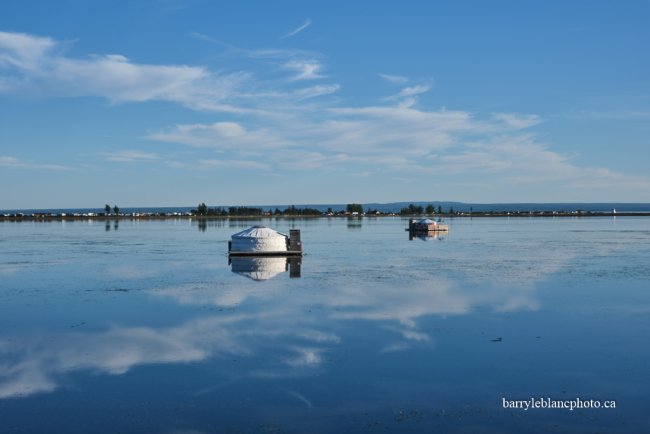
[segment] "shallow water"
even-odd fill
[[[650,326],[650,218],[454,219],[449,234],[435,239],[409,241],[405,220],[397,218],[334,219],[262,221],[277,230],[301,229],[305,254],[300,264],[288,264],[282,260],[229,262],[226,253],[228,236],[259,221],[209,221],[204,226],[188,220],[98,222],[0,223],[0,419],[3,432],[296,432],[423,432],[468,433],[566,432],[587,433],[650,432],[648,417],[650,373],[647,367]],[[503,397],[511,401],[533,398],[616,400],[616,409],[503,409]]]

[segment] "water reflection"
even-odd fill
[[[411,241],[418,239],[422,241],[430,241],[437,240],[441,241],[444,240],[447,233],[441,232],[428,232],[408,231],[408,239]]]
[[[105,231],[107,232],[111,230],[111,225],[110,220],[105,220]],[[113,223],[113,230],[117,231],[119,228],[119,220],[115,219]]]
[[[442,278],[402,285],[397,292],[394,282],[349,284],[343,277],[332,280],[328,291],[306,292],[298,296],[284,285],[268,286],[264,292],[238,285],[190,284],[151,291],[150,295],[174,300],[183,305],[216,306],[220,314],[197,317],[176,325],[159,326],[143,325],[137,326],[116,324],[90,331],[76,330],[0,337],[0,398],[13,398],[54,391],[74,371],[92,371],[119,376],[140,365],[189,363],[227,356],[236,356],[252,360],[249,375],[270,378],[290,378],[320,368],[326,355],[355,335],[362,321],[370,325],[375,332],[373,354],[387,354],[436,346],[437,341],[426,328],[421,327],[421,319],[432,315],[455,316],[468,314],[477,306],[489,306],[499,311],[535,310],[534,291],[523,291],[512,288],[482,288],[478,290],[461,286]],[[254,280],[265,280],[289,270],[299,274],[300,258],[232,258],[232,271]]]
[[[143,364],[168,363],[185,363],[203,360],[210,355],[221,354],[240,354],[245,351],[233,339],[232,333],[224,329],[222,319],[212,318],[192,321],[175,327],[161,328],[116,326],[100,332],[75,332],[21,336],[21,342],[16,342],[12,339],[0,348],[0,354],[4,356],[0,371],[0,398],[24,397],[38,393],[51,392],[58,388],[61,377],[72,371],[86,370],[116,375],[124,374],[134,367]]]
[[[362,228],[363,221],[361,217],[349,217],[347,220],[347,227],[348,229],[357,230]]]
[[[221,228],[225,226],[225,220],[222,218],[200,218],[192,220],[192,224],[196,223],[197,227],[200,232],[205,232],[208,227],[213,228]]]
[[[249,278],[256,281],[262,281],[271,279],[289,270],[289,278],[297,278],[301,277],[301,258],[297,257],[288,258],[286,257],[233,257],[228,259],[232,272]]]

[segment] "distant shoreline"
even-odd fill
[[[590,217],[645,217],[650,216],[650,212],[609,212],[575,211],[570,212],[560,211],[512,211],[508,212],[464,212],[433,214],[403,215],[397,213],[365,214],[356,215],[341,213],[330,215],[257,215],[224,216],[216,215],[205,216],[193,214],[170,213],[166,214],[129,214],[109,215],[99,214],[95,215],[92,213],[79,215],[43,214],[20,214],[0,215],[0,222],[37,222],[60,221],[103,221],[126,220],[195,220],[199,221],[210,220],[246,220],[279,219],[283,220],[337,218],[350,219],[396,217],[407,219],[434,218],[479,218],[510,217],[517,218]]]

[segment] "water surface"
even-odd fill
[[[228,236],[260,221],[216,220],[200,225],[190,220],[0,223],[0,419],[3,432],[298,432],[449,432],[466,433],[565,432],[588,433],[649,432],[648,409],[650,310],[650,218],[491,218],[451,220],[451,233],[434,239],[409,239],[405,220],[397,218],[264,220],[265,224],[282,232],[301,228],[305,255],[298,265],[281,260],[229,262],[226,253]],[[531,398],[616,400],[616,409],[548,410],[503,409],[502,398],[523,400]]]

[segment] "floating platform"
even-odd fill
[[[234,257],[293,257],[302,256],[302,251],[285,251],[263,252],[258,251],[254,252],[246,251],[235,251],[229,250],[229,256]]]
[[[413,220],[409,220],[409,225],[406,231],[419,233],[440,232],[449,232],[449,226],[444,224],[439,223],[429,219],[424,219],[419,221]]]
[[[415,232],[448,232],[449,230],[449,226],[441,224],[439,224],[434,227],[414,228],[409,228],[405,229],[406,231]]]

